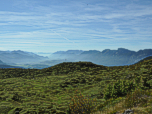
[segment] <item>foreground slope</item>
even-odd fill
[[[126,66],[122,66],[108,67],[94,64],[90,62],[67,62],[61,63],[51,67],[39,70],[37,69],[20,69],[14,68],[6,69],[0,69],[0,76],[1,80],[0,85],[0,109],[4,113],[9,113],[17,111],[20,111],[20,113],[30,113],[39,112],[44,113],[53,112],[57,112],[60,114],[65,114],[69,108],[69,103],[73,103],[71,97],[74,97],[75,90],[78,89],[80,93],[86,97],[89,95],[88,99],[96,98],[97,110],[93,112],[98,113],[102,109],[105,114],[108,106],[109,111],[113,111],[113,108],[120,112],[127,109],[122,107],[123,105],[127,106],[127,101],[125,104],[123,100],[127,99],[127,94],[129,91],[133,91],[138,87],[145,91],[146,90],[152,90],[150,83],[152,79],[152,58],[139,63],[135,65]],[[150,105],[152,105],[152,101],[148,99],[146,107],[142,106],[143,105],[138,105],[131,107],[134,111],[139,112],[146,113],[146,114],[150,112]],[[110,95],[117,95],[113,102],[115,104],[110,105],[108,100],[114,97]],[[119,83],[124,82],[128,85],[124,86],[116,86],[121,84]],[[112,90],[107,88],[111,86],[117,87],[112,89]],[[120,91],[122,88],[124,91]],[[136,98],[140,97],[143,95],[136,97]],[[86,106],[89,104],[83,104]],[[139,100],[138,98],[134,100]],[[127,89],[127,93],[125,92]]]

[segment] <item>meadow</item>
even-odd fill
[[[113,114],[117,112],[121,114],[127,109],[131,109],[134,110],[134,114],[152,114],[152,59],[146,60],[137,64],[128,66],[122,66],[108,67],[94,64],[90,62],[64,62],[53,66],[48,68],[40,69],[26,69],[16,68],[0,69],[0,114],[15,114],[15,112],[19,111],[19,114],[78,114]]]

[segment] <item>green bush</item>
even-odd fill
[[[117,80],[117,82],[116,82],[112,85],[110,82],[104,90],[104,99],[107,99],[105,100],[112,98],[114,98],[123,97],[127,95],[127,92],[131,92],[135,91],[135,90],[137,87],[143,90],[146,90],[152,88],[151,85],[151,81],[150,83],[149,78],[145,77],[137,76],[137,77],[133,79],[135,80]]]
[[[124,80],[122,81],[123,80],[119,80],[116,82],[112,85],[113,84],[108,84],[106,88],[104,90],[104,99],[107,99],[105,100],[112,98],[116,98],[126,96],[128,91],[132,91],[135,90],[136,85],[133,83],[133,81]]]

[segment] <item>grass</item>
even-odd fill
[[[115,103],[112,103],[112,100],[114,99],[110,99],[104,103],[107,104],[108,102],[107,108],[101,111],[97,111],[97,109],[102,108],[106,105],[103,104],[99,107],[95,107],[97,106],[94,102],[94,105],[92,105],[95,100],[91,100],[89,98],[87,103],[86,100],[87,98],[84,99],[83,95],[82,95],[78,97],[75,96],[76,100],[73,100],[72,98],[73,104],[74,105],[70,106],[70,114],[102,114],[113,114],[117,112],[121,113],[122,114],[125,110],[129,108],[134,110],[134,114],[151,114],[152,112],[152,106],[151,106],[147,104],[152,104],[152,91],[142,91],[138,89],[133,93],[134,94],[128,93],[126,98],[124,99],[120,98],[120,101]],[[140,106],[137,106],[137,104],[140,104]],[[115,105],[112,105],[113,104]]]
[[[1,79],[0,84],[0,107],[1,113],[14,114],[15,110],[20,110],[20,114],[30,113],[28,114],[33,114],[37,112],[47,114],[52,113],[64,114],[68,113],[75,114],[80,113],[89,114],[112,114],[115,112],[121,113],[128,108],[133,109],[135,114],[148,114],[152,113],[152,99],[149,98],[152,96],[152,89],[145,89],[136,88],[142,86],[146,87],[147,85],[141,80],[139,85],[135,88],[134,92],[128,91],[127,95],[107,99],[104,99],[105,91],[104,91],[108,84],[113,85],[116,81],[120,80],[134,80],[138,77],[147,78],[149,82],[152,77],[152,60],[147,60],[135,65],[126,66],[108,67],[93,64],[90,62],[63,63],[51,67],[39,70],[37,69],[22,69],[16,68],[12,69],[0,69],[0,75]]]

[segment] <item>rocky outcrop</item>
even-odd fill
[[[125,110],[122,114],[134,114],[134,111],[129,109]],[[116,114],[121,114],[119,112],[115,112],[117,113],[113,113]]]
[[[133,114],[135,112],[132,110],[128,109],[126,110],[121,114]]]

